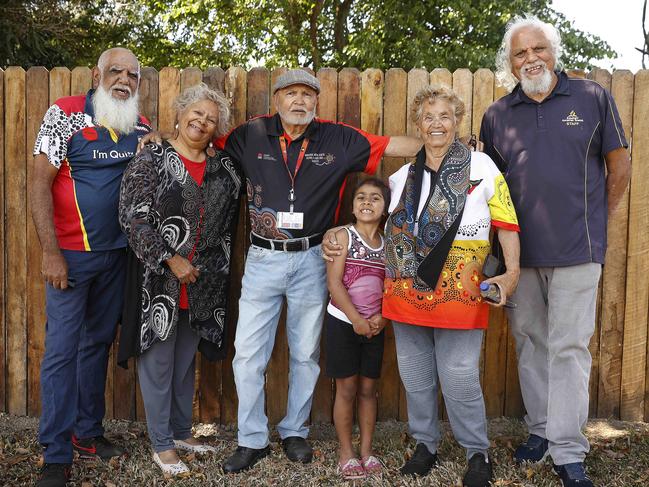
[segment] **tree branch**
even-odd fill
[[[321,62],[321,55],[318,43],[318,18],[323,6],[324,0],[316,0],[310,15],[310,20],[309,31],[311,46],[311,52],[314,72],[319,69]]]
[[[341,56],[344,48],[347,44],[347,21],[353,0],[342,0],[336,7],[336,16],[334,30],[334,52]]]

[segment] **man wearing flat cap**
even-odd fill
[[[278,78],[273,88],[273,101],[278,114],[255,118],[238,127],[222,141],[227,152],[241,163],[247,177],[247,192],[251,229],[251,245],[247,255],[242,284],[233,366],[238,398],[238,449],[223,465],[225,472],[236,473],[249,468],[270,452],[268,422],[264,409],[264,374],[273,349],[278,321],[283,301],[287,302],[286,325],[290,359],[288,402],[286,415],[277,426],[284,450],[290,460],[307,464],[312,458],[312,450],[306,439],[309,430],[305,425],[310,413],[313,394],[319,374],[319,343],[327,293],[325,263],[321,257],[321,243],[324,231],[334,223],[345,178],[350,172],[374,173],[383,155],[405,157],[414,156],[422,144],[417,138],[376,136],[343,124],[315,119],[320,84],[317,78],[302,70],[291,70]]]

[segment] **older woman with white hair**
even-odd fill
[[[126,322],[135,322],[128,333],[122,332],[118,362],[134,355],[138,356],[138,373],[146,414],[148,431],[154,452],[154,461],[166,475],[186,475],[190,469],[178,458],[177,449],[200,453],[214,450],[192,436],[192,405],[194,393],[194,357],[198,348],[208,359],[222,358],[225,351],[225,318],[230,260],[230,242],[237,211],[242,179],[239,167],[225,153],[214,151],[210,141],[228,131],[229,105],[221,93],[200,84],[184,91],[175,101],[177,124],[175,137],[158,145],[149,143],[129,164],[122,181],[119,210],[120,223],[140,264],[140,271],[127,287],[127,296],[139,296],[139,306],[135,312],[126,310]]]
[[[392,197],[386,228],[386,271],[382,316],[393,321],[399,371],[406,392],[409,428],[417,443],[414,453],[401,469],[402,474],[426,475],[437,462],[437,449],[441,436],[438,417],[437,394],[440,384],[454,437],[467,452],[468,466],[462,485],[469,487],[487,487],[493,476],[487,452],[489,445],[484,401],[479,378],[479,363],[483,333],[488,324],[489,307],[479,294],[483,263],[490,252],[489,234],[492,227],[498,232],[508,271],[487,281],[497,283],[501,291],[501,306],[516,287],[518,276],[518,222],[503,176],[489,157],[481,152],[473,152],[457,140],[457,130],[465,110],[464,103],[451,89],[440,86],[430,86],[419,91],[413,100],[412,119],[417,125],[424,144],[414,164],[405,165],[389,178]]]

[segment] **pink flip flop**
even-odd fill
[[[346,480],[355,480],[365,478],[366,474],[364,469],[360,462],[357,458],[350,458],[346,463],[342,464],[338,463],[338,473]]]
[[[383,471],[383,466],[380,460],[371,454],[370,456],[361,458],[362,467],[367,475],[381,475]]]

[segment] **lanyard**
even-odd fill
[[[309,138],[304,138],[299,153],[294,173],[292,174],[288,166],[288,158],[286,138],[282,135],[279,139],[283,158],[287,172],[291,181],[291,187],[288,198],[290,203],[290,213],[293,213],[295,197],[295,179],[303,161],[309,142]]]

